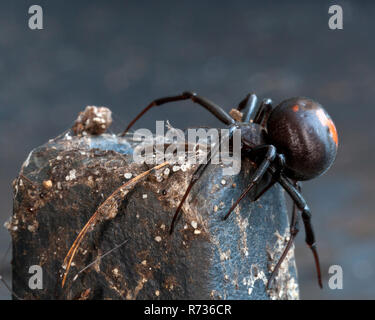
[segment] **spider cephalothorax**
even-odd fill
[[[189,99],[205,108],[223,123],[229,126],[229,139],[233,135],[234,131],[240,129],[242,146],[241,153],[258,159],[258,164],[254,174],[250,177],[248,186],[222,219],[226,220],[244,196],[254,188],[266,173],[272,174],[271,183],[258,192],[254,201],[263,195],[275,183],[279,183],[292,198],[294,205],[290,227],[290,238],[283,253],[275,267],[269,280],[268,285],[272,282],[282,262],[286,256],[298,232],[299,217],[296,207],[301,212],[306,234],[306,242],[313,252],[318,275],[319,286],[322,287],[321,273],[312,224],[310,210],[300,191],[299,181],[312,179],[326,172],[332,164],[336,156],[338,143],[337,131],[334,124],[328,114],[321,105],[313,100],[302,97],[297,97],[285,100],[274,108],[270,99],[264,99],[257,109],[257,98],[254,94],[248,95],[238,104],[237,111],[244,111],[241,121],[237,121],[221,108],[208,100],[190,92],[185,92],[180,95],[162,98],[153,101],[131,122],[123,133],[124,136],[137,120],[153,107],[171,102]],[[192,176],[190,183],[173,217],[169,233],[172,233],[183,204],[192,188],[199,179],[211,161],[218,149],[209,151],[207,163],[200,164]]]

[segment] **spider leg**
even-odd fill
[[[257,153],[261,151],[267,150],[266,151],[265,155],[261,163],[256,170],[253,176],[252,176],[250,184],[248,186],[238,199],[236,200],[222,220],[226,220],[239,203],[252,188],[257,185],[263,176],[265,174],[271,163],[275,158],[276,156],[276,149],[274,146],[270,145],[264,145],[256,147],[252,150]]]
[[[309,208],[306,202],[301,194],[293,185],[289,180],[282,175],[281,175],[276,179],[280,184],[290,196],[298,208],[302,212],[301,216],[303,221],[306,235],[305,241],[306,243],[312,251],[314,257],[317,273],[319,286],[322,288],[321,270],[316,245],[315,237],[313,229],[311,222],[311,213]],[[273,168],[271,166],[269,172],[276,173],[276,170]]]
[[[251,95],[252,94],[247,94],[245,98],[241,101],[237,107],[238,112],[239,111],[242,111],[244,109],[248,106],[248,102]]]
[[[269,289],[282,263],[286,257],[297,235],[299,231],[299,216],[297,211],[297,207],[295,203],[293,203],[293,208],[291,221],[290,226],[290,238],[281,256],[273,270],[271,275],[268,281],[267,286],[266,288]],[[300,192],[300,189],[296,182],[296,186]]]
[[[255,202],[256,201],[264,195],[277,181],[273,178],[272,178],[271,182],[261,190],[257,193],[253,201]]]
[[[232,137],[234,132],[237,127],[233,126],[232,125],[229,129],[229,134],[228,136],[223,138],[220,144],[217,144],[213,149],[208,152],[207,158],[207,162],[205,163],[200,164],[194,173],[188,186],[176,210],[171,223],[170,230],[170,234],[172,234],[174,230],[175,225],[183,204],[187,198],[191,190],[194,185],[200,178],[203,174],[211,162],[212,158],[219,152],[220,148],[220,147],[226,140],[231,138]]]
[[[254,118],[253,122],[259,124],[264,127],[266,125],[268,118],[271,113],[273,109],[272,104],[272,100],[270,99],[264,99],[261,104]]]
[[[242,111],[240,110],[246,109],[248,109],[247,110],[242,120],[244,122],[250,122],[250,119],[253,118],[256,108],[257,102],[258,100],[256,95],[254,94],[248,94],[245,98],[245,99],[241,101],[237,108],[237,110]]]
[[[262,189],[257,193],[253,201],[256,201],[272,187],[277,181],[274,174],[272,174],[271,177],[271,181]],[[277,167],[276,168],[277,175],[280,175],[282,172],[285,165],[285,158],[283,154],[277,153],[276,158],[277,162],[276,163]],[[275,163],[271,165],[272,166],[276,165],[275,164]],[[270,169],[267,170],[270,171]]]
[[[223,123],[227,125],[235,124],[235,120],[226,112],[222,108],[210,101],[192,92],[185,92],[180,95],[168,97],[160,98],[153,101],[134,118],[127,127],[121,135],[121,136],[125,136],[125,135],[138,119],[140,119],[147,111],[156,106],[159,106],[167,103],[190,99],[195,103],[199,104],[210,112],[218,119]]]

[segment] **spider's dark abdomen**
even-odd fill
[[[272,112],[268,120],[267,125],[268,136],[271,143],[275,145],[279,153],[284,153],[286,160],[286,168],[285,173],[291,178],[297,180],[308,180],[316,177],[327,171],[332,164],[336,156],[338,141],[336,128],[330,117],[320,104],[310,99],[306,98],[296,97],[281,102]]]

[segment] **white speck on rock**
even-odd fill
[[[27,231],[34,232],[35,232],[37,228],[37,225],[28,225],[27,229],[29,230]]]
[[[23,167],[28,167],[31,156],[33,152],[34,151],[31,151],[28,156],[23,165]]]
[[[159,236],[157,236],[154,238],[156,242],[159,242],[163,239]]]
[[[73,169],[69,171],[69,175],[65,177],[66,181],[71,181],[75,179],[76,179],[76,171],[77,170]]]
[[[130,179],[132,177],[132,173],[125,173],[124,176],[126,179]]]
[[[245,285],[248,289],[248,295],[251,295],[253,291],[255,282],[258,280],[259,280],[263,281],[264,285],[266,285],[268,281],[268,280],[263,270],[260,271],[257,267],[257,266],[253,264],[250,269],[250,273],[249,277],[247,277],[243,278],[243,285]]]
[[[220,259],[221,261],[225,261],[230,259],[231,250],[229,248],[226,252],[222,252],[220,255]]]
[[[11,227],[11,221],[9,220],[4,223],[4,227],[8,230],[11,230],[12,225]]]

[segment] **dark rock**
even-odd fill
[[[151,174],[119,198],[111,219],[99,219],[94,228],[88,232],[74,258],[65,286],[61,287],[64,258],[78,233],[97,209],[116,189],[127,181],[124,175],[131,172],[133,178],[151,167],[144,164],[137,164],[132,161],[132,147],[125,139],[106,134],[99,136],[75,136],[69,132],[32,151],[22,168],[20,175],[14,183],[14,214],[7,226],[13,238],[13,291],[23,299],[294,299],[298,298],[298,288],[294,258],[292,249],[281,269],[273,288],[267,292],[265,288],[272,269],[285,246],[285,239],[288,235],[288,222],[284,193],[277,184],[259,200],[251,203],[252,194],[245,198],[227,221],[221,220],[232,203],[246,186],[255,165],[247,159],[243,159],[241,173],[235,176],[222,176],[221,165],[211,165],[198,184],[194,187],[188,202],[183,207],[183,214],[172,237],[168,232],[171,219],[191,177],[194,167],[176,171],[170,166],[168,176],[164,171],[167,166]],[[41,265],[43,272],[43,289],[30,289],[28,283],[31,276],[28,272],[30,265]],[[124,244],[76,276],[87,265],[126,240]]]

